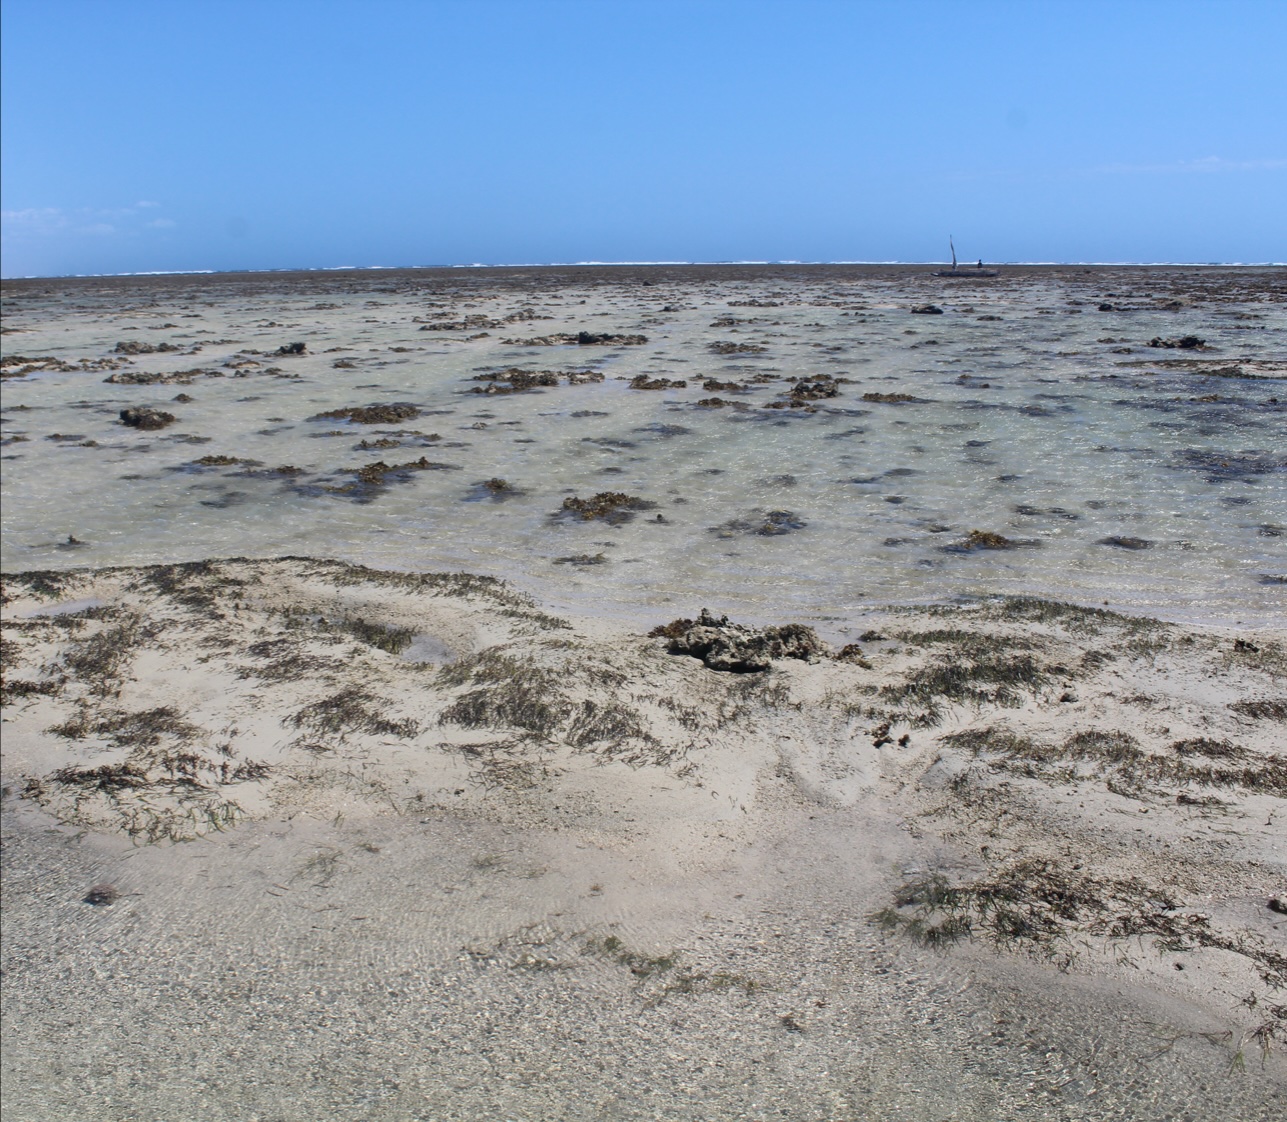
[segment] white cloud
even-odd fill
[[[151,201],[140,201],[132,206],[109,208],[82,207],[78,208],[32,207],[0,211],[0,225],[6,237],[27,241],[70,235],[98,237],[129,236],[145,230],[161,230],[173,228],[178,224],[170,218],[148,216],[162,205]]]
[[[69,222],[61,208],[29,208],[0,211],[0,220],[6,228],[19,232],[39,234],[56,232],[67,227]]]

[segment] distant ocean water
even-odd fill
[[[730,261],[673,260],[631,261],[584,260],[564,262],[462,262],[442,265],[368,264],[284,267],[276,269],[222,269],[204,268],[68,274],[49,277],[42,275],[4,276],[5,280],[171,276],[187,276],[256,273],[287,273],[415,270],[449,268],[454,269],[527,269],[589,267],[718,266],[776,266],[789,265],[943,267],[946,263],[899,260],[820,260],[812,261],[792,259],[772,260],[747,259]],[[1275,261],[1252,262],[1228,261],[1185,262],[1179,261],[1012,261],[987,261],[990,267],[1033,268],[1065,268],[1083,267],[1106,268],[1274,268],[1287,266],[1287,262]]]

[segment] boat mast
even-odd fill
[[[957,267],[957,261],[955,253],[953,241],[951,236],[949,236],[949,244],[951,249],[952,263],[952,269],[955,271]]]

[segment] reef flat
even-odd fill
[[[964,286],[910,266],[697,266],[330,272],[4,282],[3,565],[5,571],[300,554],[412,571],[449,568],[507,579],[548,604],[634,623],[698,603],[745,620],[826,623],[865,607],[1003,593],[1061,599],[1178,621],[1282,625],[1287,517],[1287,270],[1266,268],[1018,268]]]

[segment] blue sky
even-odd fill
[[[995,261],[1287,261],[1287,0],[1058,2],[599,0],[5,0],[3,8],[3,272],[4,276],[167,270],[638,260],[931,260],[943,257],[949,232],[963,255]]]

